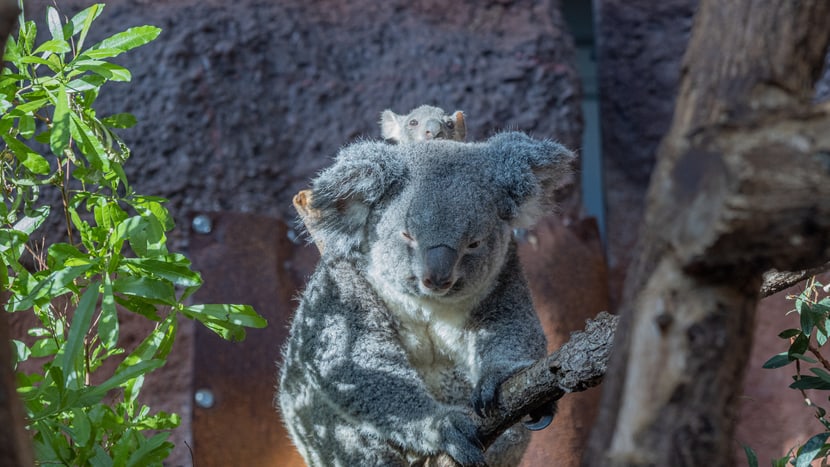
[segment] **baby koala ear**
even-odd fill
[[[549,140],[536,140],[521,132],[507,132],[495,135],[488,140],[489,149],[497,162],[498,171],[494,175],[496,182],[506,193],[503,217],[508,220],[514,228],[530,228],[553,206],[555,191],[572,183],[576,156],[573,152],[556,142]]]
[[[377,208],[387,194],[402,183],[407,173],[406,167],[399,157],[397,146],[384,143],[367,141],[356,143],[341,149],[332,166],[322,171],[312,182],[313,195],[306,210],[314,214],[312,238],[324,245],[327,254],[348,255],[362,249],[365,245],[368,223],[373,210]]]
[[[452,115],[454,122],[454,140],[459,141],[465,141],[466,137],[466,125],[463,111],[456,110]]]
[[[380,122],[382,139],[400,141],[402,137],[402,129],[400,121],[401,116],[388,109],[382,112]]]

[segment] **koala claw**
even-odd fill
[[[452,414],[447,418],[444,431],[445,446],[443,450],[454,460],[461,466],[470,467],[477,467],[486,466],[484,458],[484,448],[478,437],[477,431],[474,425],[467,415],[460,413]]]
[[[500,384],[505,378],[499,377],[490,377],[482,379],[474,390],[471,400],[471,404],[476,414],[481,417],[485,417],[493,415],[496,411],[498,407],[497,401],[498,399],[498,391]]]

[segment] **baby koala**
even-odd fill
[[[387,140],[400,143],[438,139],[454,140],[464,142],[466,135],[466,129],[463,111],[456,111],[450,115],[440,108],[423,104],[406,115],[399,115],[388,109],[382,112],[380,121],[382,137]]]

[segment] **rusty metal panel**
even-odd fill
[[[276,219],[241,213],[209,213],[195,216],[189,249],[194,268],[202,273],[205,284],[193,299],[201,303],[242,303],[251,305],[269,321],[265,329],[248,331],[246,340],[241,343],[226,342],[202,326],[198,326],[195,337],[193,390],[195,398],[192,421],[194,464],[200,467],[252,466],[300,466],[304,464],[289,441],[274,405],[279,351],[288,333],[288,323],[296,304],[293,299],[313,267],[317,253],[313,246],[296,245],[289,240],[287,225]]]
[[[294,298],[318,259],[314,246],[298,246],[289,241],[285,224],[275,219],[236,213],[208,214],[201,224],[205,233],[194,233],[191,238],[191,255],[195,268],[202,272],[206,284],[195,299],[201,302],[235,302],[251,304],[269,320],[269,326],[263,330],[250,330],[244,343],[227,343],[199,326],[195,339],[194,390],[214,402],[210,408],[194,406],[193,430],[195,466],[203,467],[240,465],[251,466],[302,466],[302,461],[290,443],[273,404],[276,384],[275,360],[288,331],[291,316],[296,306]],[[566,224],[553,217],[544,220],[520,244],[520,255],[533,295],[534,303],[542,321],[552,351],[566,341],[571,331],[583,328],[585,320],[608,306],[607,278],[602,248],[595,223],[589,219]],[[598,390],[570,396],[560,402],[559,414],[551,427],[534,435],[522,467],[551,465],[576,466],[596,411]]]

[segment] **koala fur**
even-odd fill
[[[519,132],[501,133],[480,144],[441,140],[393,145],[381,142],[358,142],[341,150],[334,163],[313,181],[314,236],[325,244],[322,257],[301,298],[284,351],[277,402],[292,440],[310,466],[407,466],[444,453],[462,465],[517,466],[529,440],[529,432],[519,423],[503,434],[485,453],[478,443],[472,414],[493,411],[498,387],[507,377],[545,355],[546,342],[518,261],[512,229],[530,227],[547,209],[555,188],[567,178],[574,155],[556,142],[535,140]]]
[[[398,142],[407,142],[440,139],[445,139],[459,141],[464,141],[466,137],[466,128],[463,111],[456,111],[451,115],[447,115],[443,109],[423,104],[406,115],[399,115],[388,109],[382,112],[380,122],[382,137],[387,140]]]

